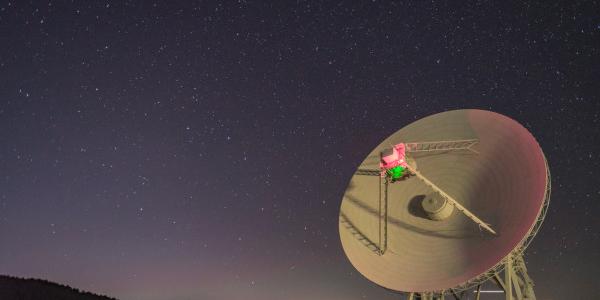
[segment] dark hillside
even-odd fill
[[[0,299],[5,300],[117,300],[114,298],[106,297],[78,290],[78,289],[44,280],[36,279],[26,279],[0,275]]]

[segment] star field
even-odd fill
[[[482,1],[470,3],[417,2],[245,1],[119,2],[46,2],[0,1],[0,249],[0,274],[41,278],[124,299],[399,299],[397,295],[376,286],[357,273],[343,254],[338,235],[338,217],[342,194],[356,166],[381,140],[412,121],[447,109],[480,108],[502,113],[522,123],[535,136],[544,151],[552,173],[552,196],[546,221],[524,256],[539,299],[590,299],[600,294],[597,265],[600,261],[600,183],[598,179],[600,144],[594,139],[600,131],[600,7],[596,1],[503,3]]]

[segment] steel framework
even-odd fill
[[[387,205],[389,179],[385,177],[381,180],[381,170],[377,169],[358,169],[354,175],[373,176],[379,176],[379,197],[378,206],[379,222],[378,243],[376,244],[369,240],[364,236],[358,240],[365,241],[369,241],[369,248],[376,247],[375,253],[382,255],[387,251],[387,213],[388,203]],[[478,153],[476,150],[472,149],[479,141],[478,139],[467,139],[465,140],[437,141],[427,142],[417,142],[405,143],[407,152],[411,153],[416,152],[449,151],[466,150]],[[408,168],[411,173],[415,175],[427,185],[449,201],[456,208],[480,226],[493,234],[497,234],[489,225],[481,220],[455,200],[421,174],[415,169],[409,166]],[[356,230],[350,232],[361,232]],[[380,160],[382,158],[380,153]]]
[[[551,193],[551,175],[547,160],[542,152],[543,159],[546,169],[546,184],[543,202],[537,215],[535,223],[516,248],[489,270],[453,288],[439,291],[425,291],[418,293],[400,292],[408,299],[436,300],[434,299],[444,300],[446,295],[451,296],[458,300],[462,300],[467,292],[474,289],[476,300],[480,299],[481,285],[492,278],[499,287],[503,289],[507,300],[535,300],[534,284],[528,273],[523,257],[524,252],[540,229],[548,209]],[[382,256],[387,248],[387,202],[388,180],[380,177],[379,186],[379,240],[377,244],[369,240],[372,250]],[[457,141],[429,142],[423,143],[407,143],[407,152],[447,151],[452,150],[467,150],[477,153],[472,147],[477,144],[478,140],[461,140]],[[355,175],[380,176],[381,170],[365,169],[358,169]],[[505,276],[501,280],[501,274]]]
[[[419,142],[405,143],[407,153],[408,152],[420,152],[443,151],[462,150],[466,150],[478,153],[476,150],[472,149],[480,141],[477,139],[467,139],[463,140],[436,141],[426,142]]]

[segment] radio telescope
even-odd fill
[[[372,150],[356,170],[349,183],[342,200],[339,218],[340,239],[345,253],[354,267],[369,280],[384,288],[399,292],[408,299],[466,299],[471,296],[480,299],[483,284],[489,281],[496,283],[507,299],[535,300],[534,285],[527,272],[523,257],[524,251],[539,229],[545,216],[550,196],[550,174],[544,154],[533,136],[519,123],[505,116],[489,111],[468,109],[443,112],[420,119],[397,131]]]

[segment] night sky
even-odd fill
[[[0,1],[0,274],[41,278],[128,300],[207,299],[211,300],[260,299],[399,299],[396,295],[373,284],[356,272],[342,251],[338,233],[338,216],[342,195],[356,167],[369,152],[387,136],[418,118],[451,109],[480,108],[502,113],[522,123],[536,137],[547,157],[552,174],[552,196],[546,221],[527,252],[526,259],[539,299],[591,299],[600,295],[600,142],[600,5],[596,1],[482,2],[291,1],[183,2],[65,1],[50,2]]]

